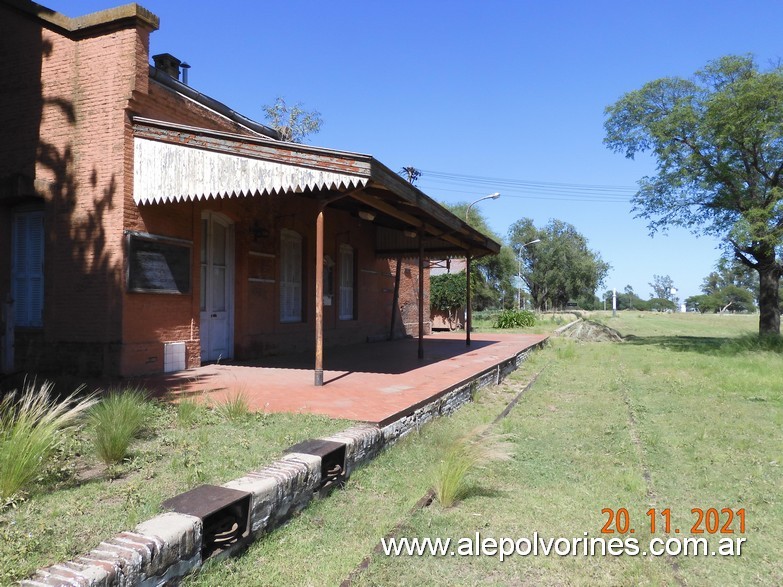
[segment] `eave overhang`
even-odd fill
[[[344,192],[346,196],[333,202],[329,206],[356,214],[372,211],[376,233],[376,255],[384,257],[415,257],[419,256],[418,235],[422,236],[426,258],[481,256],[498,253],[500,245],[474,229],[394,172],[371,156],[187,126],[138,117],[134,117],[134,200],[137,205],[152,205],[180,201],[287,194],[309,197],[325,202]]]

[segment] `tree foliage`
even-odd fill
[[[737,312],[752,312],[756,310],[755,301],[758,295],[758,278],[757,274],[735,259],[728,259],[724,257],[718,261],[715,269],[702,282],[702,294],[688,298],[685,303],[703,313],[722,313],[726,311]]]
[[[319,112],[315,110],[305,111],[302,103],[298,103],[293,106],[288,106],[284,98],[278,96],[273,105],[266,105],[262,107],[270,126],[280,134],[281,140],[297,143],[302,143],[306,137],[319,132],[323,121]]]
[[[650,152],[657,161],[657,174],[640,179],[638,193],[633,197],[634,209],[638,215],[649,220],[651,232],[671,226],[683,226],[697,233],[709,234],[725,239],[727,248],[736,259],[758,273],[760,281],[760,333],[780,334],[779,283],[782,269],[778,258],[783,236],[783,68],[778,66],[765,71],[760,70],[751,56],[727,56],[709,63],[690,79],[674,77],[655,80],[628,94],[606,109],[605,145],[631,159],[640,152]]]
[[[676,305],[677,300],[676,291],[672,278],[668,275],[653,275],[653,281],[649,283],[653,293],[652,298],[657,298],[669,300]]]
[[[651,309],[649,301],[643,299],[635,293],[631,285],[626,285],[622,292],[618,291],[616,296],[617,310],[636,310],[647,311]],[[603,299],[606,303],[606,308],[611,308],[612,304],[613,290],[607,290],[603,295]]]
[[[509,230],[508,241],[516,257],[521,260],[521,275],[530,292],[535,307],[541,309],[548,305],[554,308],[563,308],[569,300],[574,300],[594,295],[596,290],[603,282],[610,268],[609,264],[603,261],[599,253],[588,248],[587,241],[571,224],[558,220],[551,220],[543,229],[536,228],[531,219],[523,218],[512,225]],[[541,242],[523,246],[537,239]]]
[[[514,303],[516,292],[511,283],[511,277],[516,274],[516,264],[513,252],[507,245],[501,244],[500,254],[487,256],[477,259],[472,265],[472,275],[471,284],[473,308],[479,310],[494,308],[511,308]],[[470,211],[468,223],[475,229],[496,241],[502,243],[502,239],[490,229],[482,212],[474,206]],[[443,203],[442,205],[460,218],[464,218],[469,204],[465,201],[454,204]]]
[[[467,281],[465,271],[457,273],[449,273],[431,276],[430,281],[430,303],[432,307],[440,311],[446,312],[450,322],[456,318],[458,310],[465,305],[466,297],[466,287]]]
[[[711,294],[716,292],[729,286],[734,286],[746,290],[752,294],[752,298],[758,298],[758,291],[759,285],[758,274],[735,259],[729,259],[721,256],[714,270],[704,278],[701,288],[704,294]]]
[[[711,292],[689,297],[686,301],[686,304],[695,308],[702,313],[723,313],[727,311],[738,312],[750,312],[755,311],[755,307],[752,293],[746,289],[741,288],[731,284]]]

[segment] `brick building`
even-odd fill
[[[0,372],[54,370],[65,373],[131,375],[177,370],[216,360],[262,358],[267,355],[302,350],[316,351],[316,382],[324,347],[424,332],[429,328],[427,259],[448,256],[474,257],[498,252],[498,245],[465,224],[371,156],[282,142],[276,132],[239,114],[179,81],[180,62],[166,53],[150,65],[149,36],[159,26],[157,17],[135,3],[72,19],[25,0],[0,1],[0,303]]]

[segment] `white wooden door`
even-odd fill
[[[200,336],[202,361],[217,361],[232,358],[233,354],[233,238],[233,226],[230,221],[215,213],[206,213],[202,218],[201,263],[201,319]]]

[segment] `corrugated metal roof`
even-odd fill
[[[319,190],[348,190],[367,186],[368,178],[350,174],[306,167],[218,152],[204,150],[182,145],[162,142],[136,137],[134,141],[134,201],[138,204],[145,204],[187,200],[197,200],[213,197],[232,197],[257,194],[294,193]]]

